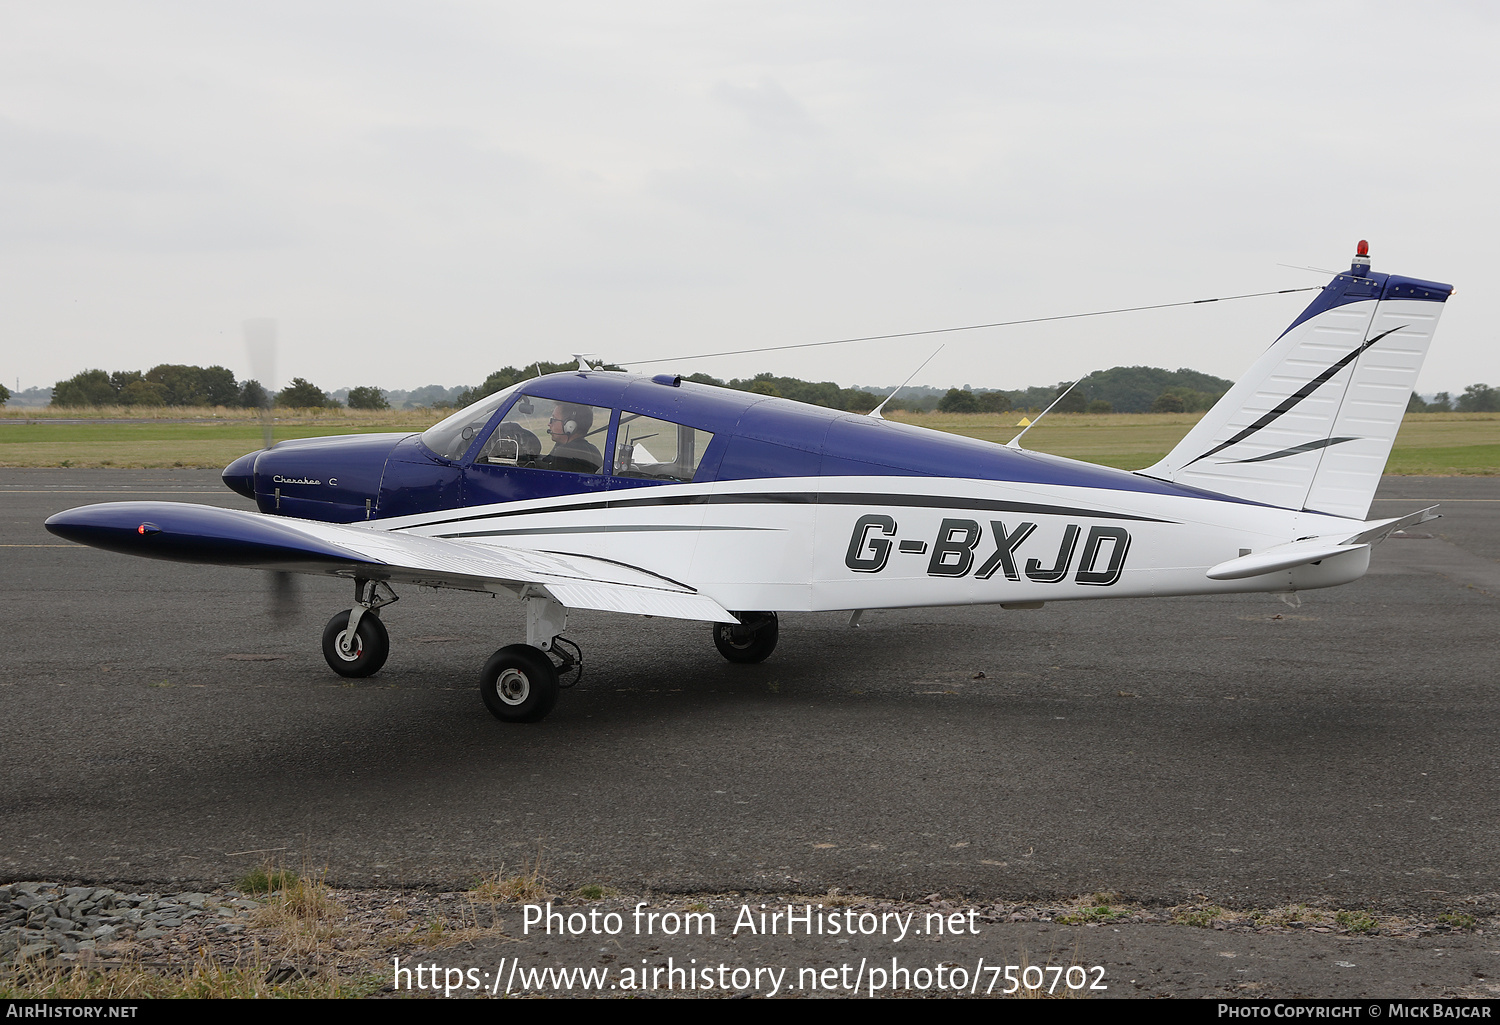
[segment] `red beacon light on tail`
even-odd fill
[[[1351,276],[1367,276],[1370,268],[1369,247],[1367,240],[1361,240],[1357,243],[1356,254],[1351,265]]]

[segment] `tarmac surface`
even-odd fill
[[[273,618],[261,573],[137,560],[64,543],[41,528],[50,513],[90,502],[167,499],[248,508],[209,471],[0,470],[0,616],[7,657],[0,692],[0,880],[55,879],[142,886],[224,885],[267,858],[322,868],[341,887],[467,887],[475,878],[540,861],[556,884],[661,893],[842,893],[1036,903],[1113,890],[1125,901],[1158,908],[1206,900],[1230,909],[1309,904],[1430,920],[1443,913],[1500,914],[1500,686],[1500,478],[1386,478],[1371,515],[1396,515],[1438,502],[1444,518],[1380,545],[1363,581],[1304,595],[1295,609],[1271,595],[1059,603],[1031,613],[969,608],[867,613],[856,631],[839,614],[783,616],[779,650],[759,667],[723,663],[701,624],[573,614],[567,634],[584,646],[585,676],[543,724],[506,727],[482,709],[475,678],[489,653],[525,635],[518,602],[408,588],[384,616],[393,640],[388,666],[369,681],[345,681],[327,670],[317,642],[325,620],[351,603],[348,584],[306,578],[298,616]],[[1497,966],[1488,936],[1469,933],[1468,984]],[[1203,931],[1155,927],[1199,943]]]

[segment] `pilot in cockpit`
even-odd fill
[[[603,463],[602,452],[587,439],[593,424],[593,407],[581,404],[557,403],[553,408],[547,431],[555,445],[550,453],[533,463],[536,467],[580,473],[599,473]]]

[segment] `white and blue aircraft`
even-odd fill
[[[526,640],[499,649],[483,667],[480,684],[485,705],[500,720],[529,723],[546,717],[580,655],[563,635],[571,609],[707,621],[719,651],[733,662],[762,662],[777,646],[778,613],[892,608],[984,604],[1014,609],[1092,598],[1293,591],[1346,584],[1365,574],[1373,545],[1395,530],[1434,517],[1430,509],[1388,520],[1365,517],[1451,286],[1371,271],[1363,241],[1349,272],[1337,274],[1248,372],[1160,463],[1130,472],[780,399],[658,377],[581,369],[526,381],[460,410],[419,435],[389,434],[292,441],[239,458],[223,472],[227,486],[258,503],[259,513],[188,504],[138,502],[91,505],[54,515],[45,526],[60,537],[117,552],[156,558],[343,577],[354,581],[355,605],[330,619],[322,635],[325,658],[337,674],[371,676],[386,662],[390,640],[380,617],[400,583],[514,595],[526,605]]]

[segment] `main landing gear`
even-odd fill
[[[538,722],[553,709],[560,692],[558,673],[547,653],[529,644],[514,644],[498,649],[485,664],[480,675],[480,693],[486,708],[498,719],[508,722]]]
[[[777,615],[773,612],[740,612],[734,614],[740,621],[739,625],[720,623],[713,624],[713,637],[715,645],[722,656],[731,662],[745,664],[752,664],[761,662],[771,655],[777,645],[779,628]]]
[[[506,722],[528,723],[541,721],[553,708],[563,687],[576,684],[582,673],[581,651],[578,646],[560,635],[566,625],[567,609],[550,598],[539,595],[523,595],[527,611],[527,643],[509,645],[496,651],[485,664],[480,674],[480,695],[486,707],[496,718]],[[566,684],[561,679],[569,674],[575,674]]]

